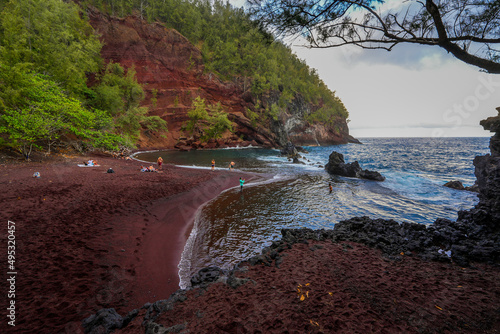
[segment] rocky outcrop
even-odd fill
[[[124,317],[119,315],[114,308],[104,309],[99,310],[96,314],[90,316],[82,321],[82,327],[85,328],[85,334],[105,334],[112,333],[114,330],[122,328],[126,326],[138,315],[139,311],[136,309],[130,312]]]
[[[491,155],[496,157],[500,155],[500,107],[497,107],[498,115],[493,117],[490,117],[480,122],[484,129],[489,131],[495,133],[493,137],[490,140],[490,147]]]
[[[308,151],[304,149],[304,148],[300,146],[295,146],[292,142],[288,142],[280,152],[281,156],[286,156],[288,159],[293,161],[293,163],[304,164],[305,164],[305,162],[298,160],[302,158],[303,158],[299,153],[299,152],[304,153],[308,153]]]
[[[378,172],[374,171],[364,170],[362,169],[357,161],[350,163],[345,163],[343,155],[337,152],[333,151],[329,157],[329,162],[326,164],[325,169],[328,173],[335,175],[365,179],[379,181],[384,181],[385,177]]]
[[[460,180],[454,180],[446,183],[443,186],[453,189],[458,190],[464,190],[474,192],[479,192],[479,187],[475,183],[473,186],[469,186],[465,187]]]
[[[143,105],[149,108],[149,115],[159,116],[168,122],[168,133],[155,133],[144,130],[140,136],[139,149],[181,148],[188,149],[246,146],[280,147],[291,141],[297,144],[336,144],[350,142],[346,120],[338,119],[333,126],[311,125],[306,121],[304,116],[320,107],[305,102],[298,96],[283,111],[278,120],[271,119],[261,123],[252,122],[248,116],[248,110],[258,112],[253,96],[244,90],[245,85],[237,79],[233,82],[225,82],[212,73],[206,73],[200,50],[174,29],[169,29],[159,23],[148,23],[135,16],[131,16],[121,19],[104,14],[89,7],[88,12],[91,24],[99,35],[103,44],[101,55],[105,60],[119,63],[126,68],[135,67],[137,81],[143,85],[146,95]],[[234,133],[227,131],[220,140],[210,145],[200,142],[198,138],[182,132],[181,127],[188,119],[187,114],[195,97],[205,98],[207,105],[220,103],[233,125]],[[262,98],[259,109],[279,100],[281,93],[277,92]]]
[[[421,224],[404,222],[400,223],[393,220],[373,219],[366,217],[357,217],[337,223],[333,230],[287,229],[282,230],[283,239],[288,245],[309,240],[329,240],[336,242],[347,240],[364,244],[379,249],[388,257],[392,259],[398,259],[402,256],[417,256],[426,260],[454,262],[461,266],[467,266],[472,262],[480,262],[494,264],[500,264],[500,233],[492,234],[485,229],[472,222],[460,221],[455,222],[444,219],[437,219],[433,224],[428,226]]]
[[[468,224],[477,224],[486,234],[497,235],[500,233],[500,137],[499,132],[500,128],[500,106],[497,110],[499,115],[494,117],[489,118],[480,122],[484,129],[495,133],[490,140],[490,147],[491,153],[484,156],[477,156],[474,160],[476,183],[479,192],[479,202],[473,209],[466,211],[460,211],[458,221]]]

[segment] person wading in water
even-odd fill
[[[240,185],[240,191],[244,190],[243,189],[243,187],[245,180],[241,178],[239,179]]]

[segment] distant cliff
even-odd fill
[[[324,145],[356,142],[349,134],[346,119],[341,117],[328,124],[310,124],[305,117],[322,106],[303,102],[300,96],[295,96],[292,103],[288,104],[276,118],[258,123],[251,119],[250,111],[259,108],[252,94],[244,92],[243,83],[222,81],[216,75],[206,72],[200,51],[185,38],[175,30],[166,28],[160,23],[149,24],[134,15],[123,19],[110,16],[90,8],[88,12],[91,24],[100,36],[104,45],[101,54],[105,61],[117,62],[126,68],[135,67],[138,82],[143,85],[146,95],[143,105],[149,107],[150,115],[157,115],[168,122],[168,133],[154,133],[143,131],[139,141],[139,149],[160,148],[213,148],[217,147],[255,145],[267,147],[283,146],[286,142],[291,141],[298,145]],[[221,139],[203,143],[181,130],[182,125],[189,119],[187,113],[191,108],[192,100],[198,96],[206,100],[207,104],[220,103],[234,126],[233,133],[226,132]],[[260,102],[262,108],[279,98],[279,92],[273,92]]]

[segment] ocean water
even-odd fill
[[[333,228],[337,222],[357,216],[364,216],[425,224],[431,224],[438,218],[456,219],[458,211],[472,208],[477,202],[477,195],[471,192],[454,190],[442,186],[449,180],[460,180],[465,186],[475,184],[473,160],[475,156],[489,154],[489,138],[362,138],[362,145],[353,144],[319,147],[304,147],[309,153],[303,155],[306,160],[304,165],[293,164],[284,157],[279,157],[279,150],[250,148],[184,152],[170,151],[137,154],[136,159],[155,162],[159,154],[167,162],[182,166],[210,169],[212,159],[216,160],[216,168],[226,170],[231,160],[236,163],[236,170],[249,171],[271,175],[267,181],[245,183],[243,193],[236,185],[205,205],[199,213],[179,266],[182,288],[188,286],[190,277],[201,268],[211,266],[229,269],[238,262],[260,253],[261,249],[273,240],[281,238],[281,228]],[[332,150],[342,153],[347,163],[357,160],[363,169],[376,170],[386,177],[386,181],[380,182],[328,175],[323,168]],[[333,193],[329,193],[329,182],[333,187]]]

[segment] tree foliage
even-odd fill
[[[2,65],[0,69],[0,99],[5,102],[0,114],[0,133],[4,134],[4,143],[19,150],[28,158],[32,147],[40,148],[47,145],[50,153],[50,146],[66,136],[76,137],[87,140],[92,145],[112,149],[122,142],[118,136],[110,136],[106,134],[107,130],[112,129],[112,118],[105,112],[98,110],[91,111],[83,107],[81,102],[68,96],[59,85],[44,75],[20,71]],[[14,71],[16,75],[16,81],[8,80]]]
[[[330,0],[326,1],[312,0],[291,1],[250,0],[252,15],[267,27],[287,36],[300,34],[308,40],[311,47],[324,48],[348,45],[354,45],[369,49],[385,49],[390,51],[395,46],[402,43],[411,43],[424,45],[439,46],[465,63],[471,64],[491,73],[500,73],[500,49],[500,0],[489,1],[477,0],[428,0],[424,1],[414,0],[402,2],[396,10],[390,10],[382,5],[387,1],[379,0]]]
[[[105,71],[102,75],[96,76],[100,83],[92,88],[95,93],[94,98],[90,103],[94,108],[108,111],[110,115],[114,118],[115,129],[124,139],[132,147],[139,137],[141,128],[143,127],[153,131],[162,130],[166,130],[166,122],[157,116],[147,116],[148,109],[139,105],[144,99],[145,95],[142,87],[137,81],[135,76],[136,74],[134,67],[130,68],[126,71],[120,64],[111,62],[107,64]]]
[[[69,3],[58,0],[18,0],[8,2],[0,15],[0,32],[1,44],[0,55],[6,65],[11,66],[22,63],[31,70],[48,75],[61,84],[73,96],[81,97],[86,88],[86,72],[96,72],[100,66],[100,53],[101,45],[92,28],[81,14],[79,7],[73,3]]]
[[[33,147],[50,149],[53,144],[70,137],[84,142],[86,146],[110,149],[118,149],[119,144],[134,147],[141,129],[149,131],[166,130],[166,122],[157,116],[147,116],[148,109],[139,105],[145,96],[142,86],[137,83],[134,68],[125,71],[119,64],[110,63],[103,69],[102,74],[98,73],[103,63],[100,57],[101,44],[80,8],[75,3],[56,0],[20,0],[12,1],[0,0],[0,144],[17,148],[26,155]],[[95,74],[99,83],[90,90],[87,86],[87,76],[90,72]]]
[[[232,124],[223,110],[220,104],[210,105],[206,106],[206,100],[200,97],[196,97],[192,102],[192,108],[188,113],[189,120],[186,123],[183,128],[190,133],[197,137],[201,138],[202,140],[215,139],[220,138],[226,130],[233,131]]]

